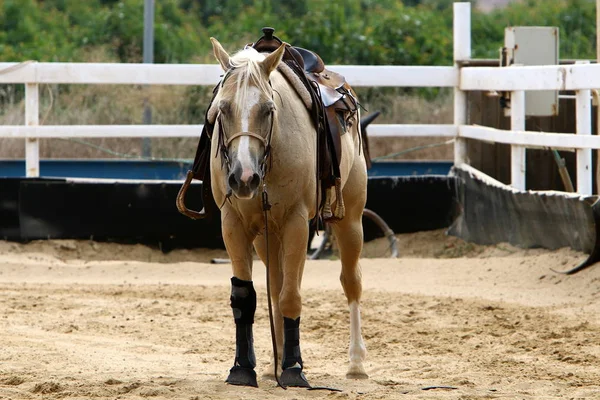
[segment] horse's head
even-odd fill
[[[285,49],[283,45],[272,53],[266,56],[251,48],[245,49],[230,57],[217,40],[211,37],[214,54],[225,72],[215,103],[219,128],[219,145],[223,161],[226,167],[226,185],[238,199],[250,199],[255,196],[265,174],[275,122],[275,105],[269,79],[270,75],[281,61]]]

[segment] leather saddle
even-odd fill
[[[285,43],[286,47],[283,59],[305,83],[306,89],[314,95],[313,108],[318,108],[315,114],[322,114],[325,120],[319,134],[327,138],[329,153],[323,148],[319,149],[319,156],[329,159],[323,161],[322,166],[326,169],[331,164],[333,176],[325,176],[321,175],[321,179],[333,181],[339,175],[339,163],[341,159],[341,137],[346,131],[349,120],[357,114],[358,103],[352,90],[342,75],[327,69],[321,57],[313,51]],[[272,52],[285,42],[273,35],[274,29],[268,26],[262,29],[263,35],[258,41],[247,45],[260,52]],[[315,124],[318,128],[319,121],[315,120]]]
[[[289,60],[296,62],[309,78],[318,85],[324,106],[329,107],[345,95],[337,91],[346,85],[346,79],[342,75],[327,69],[321,57],[313,51],[299,47],[290,45],[286,43],[287,49],[284,61]],[[275,29],[268,27],[262,29],[264,35],[255,43],[248,45],[260,52],[271,52],[275,50],[283,43],[280,39],[273,35]]]
[[[312,98],[312,116],[318,137],[317,155],[318,159],[317,176],[320,180],[322,192],[326,194],[317,206],[325,220],[343,218],[344,208],[341,198],[341,182],[340,165],[342,148],[341,143],[341,136],[346,133],[349,124],[358,122],[358,103],[355,95],[343,76],[326,68],[324,63],[320,56],[313,51],[286,44],[283,61],[291,68],[302,82]],[[252,47],[259,52],[272,52],[285,43],[274,35],[274,28],[266,27],[262,29],[263,35],[257,42],[246,45]],[[329,189],[335,185],[338,206],[334,213],[331,212],[331,199]],[[361,145],[366,145],[365,141],[361,139]]]

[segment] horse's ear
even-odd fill
[[[274,69],[275,70],[281,61],[285,51],[286,44],[284,43],[279,46],[280,47],[268,55],[266,57],[262,62],[263,69],[268,77]]]
[[[217,60],[221,66],[224,71],[228,71],[231,67],[229,54],[226,52],[218,40],[212,37],[210,39],[212,43],[213,47],[213,52]]]

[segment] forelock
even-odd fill
[[[227,72],[225,81],[222,90],[236,90],[233,96],[234,108],[238,114],[243,109],[243,105],[248,101],[249,88],[253,86],[257,87],[263,94],[270,96],[271,90],[262,70],[260,64],[265,59],[265,55],[258,52],[253,48],[247,48],[238,52],[231,57],[230,61],[232,69]]]

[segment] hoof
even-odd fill
[[[353,379],[357,380],[362,379],[368,379],[368,375],[365,371],[362,365],[358,366],[354,366],[350,367],[346,375],[347,380],[348,379]]]
[[[283,370],[280,379],[281,384],[285,387],[302,387],[309,388],[311,387],[306,378],[301,368],[290,368]]]
[[[367,373],[363,372],[349,372],[346,374],[346,378],[348,379],[361,380],[368,379],[369,377]]]
[[[230,371],[228,378],[226,379],[226,383],[233,385],[244,386],[258,387],[257,381],[257,377],[256,372],[252,369],[238,366],[234,366]]]

